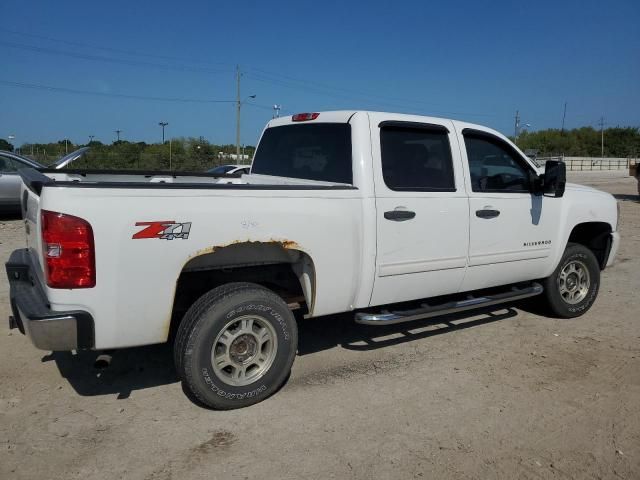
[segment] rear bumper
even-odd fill
[[[17,328],[24,334],[28,335],[34,345],[41,350],[63,351],[94,348],[94,324],[93,317],[87,312],[79,310],[65,311],[52,311],[36,273],[32,258],[27,249],[14,250],[6,264],[6,269],[10,286],[10,299],[13,316],[9,320],[10,328]]]

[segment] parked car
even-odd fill
[[[294,311],[308,318],[350,311],[358,324],[389,325],[539,296],[539,303],[557,317],[579,317],[592,307],[600,287],[600,271],[613,262],[619,243],[617,202],[610,194],[585,186],[567,184],[564,162],[548,161],[543,174],[508,138],[486,127],[453,120],[391,113],[343,111],[299,114],[270,120],[260,139],[250,175],[225,180],[181,173],[149,175],[23,170],[27,248],[14,251],[7,264],[12,310],[11,326],[29,334],[36,347],[44,350],[113,349],[173,341],[175,365],[186,389],[207,406],[228,410],[259,402],[278,390],[288,376],[297,350],[297,326]]]
[[[41,169],[46,167],[38,162],[27,157],[11,152],[0,150],[0,214],[16,214],[20,213],[20,191],[22,184],[22,180],[18,173],[21,168],[30,168]],[[84,147],[64,156],[54,163],[50,168],[61,169],[85,154],[89,147]]]
[[[221,165],[217,167],[207,170],[207,173],[215,174],[220,175],[245,174],[249,174],[251,167],[250,165],[235,165],[229,164],[227,165]]]

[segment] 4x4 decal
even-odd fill
[[[172,240],[176,238],[187,239],[189,235],[191,226],[191,222],[177,223],[172,220],[168,221],[136,222],[135,226],[145,226],[145,228],[139,231],[132,236],[132,239],[141,239],[156,238],[168,240]]]

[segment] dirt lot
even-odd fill
[[[266,479],[333,478],[558,478],[640,478],[640,324],[636,302],[640,286],[640,213],[635,181],[621,172],[571,174],[574,180],[616,193],[622,209],[622,245],[615,265],[604,272],[599,299],[587,316],[572,320],[556,320],[513,309],[388,328],[355,326],[348,315],[305,321],[300,323],[300,350],[290,380],[279,393],[262,403],[244,410],[217,413],[197,406],[186,397],[174,375],[169,347],[159,346],[117,352],[110,369],[101,373],[93,369],[94,354],[52,354],[35,350],[24,336],[1,325],[0,337],[0,478],[125,479],[256,478]],[[19,220],[0,222],[0,260],[22,244],[23,234]],[[0,319],[9,316],[7,281],[0,276]]]

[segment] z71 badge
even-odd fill
[[[178,238],[183,239],[187,239],[189,235],[192,222],[178,223],[172,220],[170,221],[137,222],[136,222],[135,226],[145,226],[145,228],[139,231],[132,236],[132,239],[141,239],[156,238],[168,240],[172,240]]]

